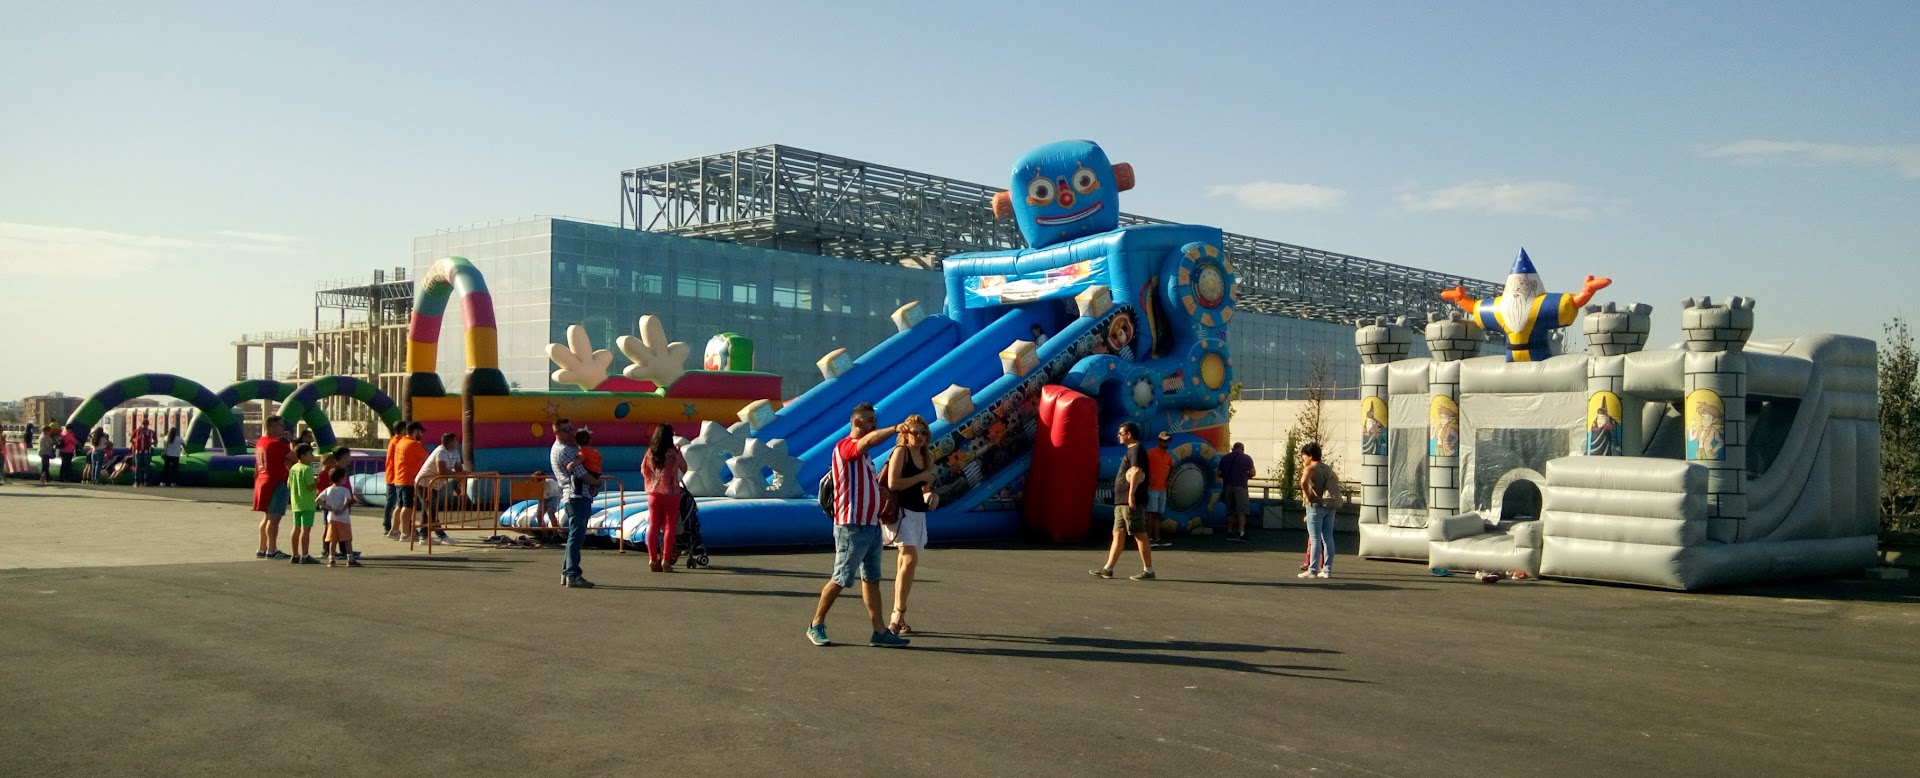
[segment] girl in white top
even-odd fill
[[[326,517],[326,530],[323,541],[328,557],[327,566],[334,567],[339,559],[347,559],[347,567],[362,567],[358,557],[353,554],[350,507],[355,502],[351,490],[347,485],[348,475],[344,468],[336,467],[328,474],[332,485],[317,495],[316,504]]]
[[[163,452],[163,470],[162,485],[170,487],[177,486],[177,482],[180,459],[184,452],[184,441],[177,426],[169,427]]]

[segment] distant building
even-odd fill
[[[20,402],[22,420],[43,425],[48,422],[64,423],[84,402],[84,398],[66,395],[58,391],[45,395],[40,395],[24,398]]]

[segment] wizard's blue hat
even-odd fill
[[[1517,258],[1510,271],[1510,275],[1526,274],[1537,275],[1537,272],[1528,255],[1524,247],[1522,247]]]

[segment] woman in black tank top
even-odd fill
[[[932,474],[929,425],[924,418],[916,414],[908,417],[900,426],[900,441],[891,454],[886,466],[885,483],[901,509],[900,521],[882,529],[887,540],[898,547],[895,604],[889,629],[897,634],[908,634],[910,629],[904,620],[907,599],[917,567],[919,550],[927,544],[926,513],[938,505],[938,497],[930,493]]]

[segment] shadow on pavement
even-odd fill
[[[1337,579],[1297,579],[1293,581],[1257,581],[1251,580],[1235,581],[1182,579],[1162,578],[1159,582],[1174,584],[1198,584],[1228,586],[1251,586],[1258,587],[1331,589],[1345,591],[1427,591],[1428,587],[1411,587]]]
[[[1081,637],[1038,637],[915,632],[913,638],[950,638],[1040,646],[1057,646],[1065,649],[947,646],[918,643],[912,650],[929,652],[1028,659],[1049,659],[1198,668],[1346,683],[1372,684],[1372,681],[1313,674],[1342,672],[1341,668],[1312,665],[1264,664],[1215,656],[1188,656],[1164,651],[1229,652],[1249,653],[1272,652],[1323,654],[1341,653],[1330,649],[1184,641],[1153,642]]]
[[[594,588],[617,591],[638,591],[729,595],[816,599],[820,596],[819,591],[799,591],[773,590],[763,591],[707,588],[701,587],[653,586],[618,585],[614,584],[596,584]]]

